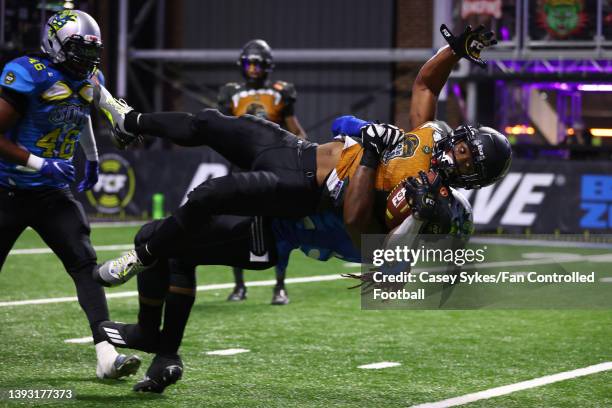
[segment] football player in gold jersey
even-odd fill
[[[272,82],[268,78],[274,67],[272,50],[265,40],[255,39],[246,43],[243,47],[237,62],[245,82],[240,83],[232,82],[225,84],[220,90],[218,96],[218,110],[226,115],[239,116],[250,114],[274,122],[300,138],[306,139],[306,134],[294,113],[294,105],[296,101],[297,93],[293,84],[280,80]],[[289,300],[285,285],[286,269],[276,266],[276,284],[273,291],[272,305],[288,305]],[[227,301],[241,301],[246,299],[247,290],[245,285],[243,269],[235,267],[233,270],[235,286]],[[260,225],[262,220],[256,220]]]
[[[450,46],[442,49],[422,67],[414,84],[410,118],[415,129],[407,133],[394,126],[371,123],[348,118],[338,129],[344,139],[318,146],[298,138],[271,122],[249,115],[237,118],[223,115],[215,110],[205,110],[195,115],[177,112],[142,114],[117,101],[102,87],[96,100],[111,122],[121,143],[128,143],[139,134],[151,134],[187,146],[208,145],[246,171],[208,180],[191,192],[188,201],[170,217],[145,225],[137,236],[135,249],[98,267],[93,275],[107,286],[119,285],[138,273],[140,311],[137,324],[106,322],[100,326],[105,330],[120,334],[122,346],[155,352],[156,356],[144,380],[134,387],[138,391],[161,392],[182,377],[182,363],[178,350],[195,296],[195,267],[171,269],[169,262],[186,260],[199,265],[223,265],[264,269],[279,262],[280,241],[316,249],[320,260],[351,254],[362,233],[389,233],[396,237],[404,222],[389,232],[384,223],[385,195],[394,185],[433,167],[448,186],[479,188],[493,183],[507,174],[512,152],[505,137],[491,128],[463,126],[453,130],[441,122],[433,122],[437,97],[453,66],[463,57],[481,65],[480,51],[493,43],[492,34],[469,28],[456,38],[443,25],[442,30]],[[413,189],[412,215],[423,215],[434,214],[426,197],[432,194],[426,182]],[[264,228],[261,234],[253,234],[251,219],[264,215]],[[457,199],[469,217],[469,202]],[[278,220],[286,227],[278,231]],[[165,317],[161,331],[162,306]]]

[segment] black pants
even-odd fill
[[[221,215],[247,216],[302,217],[316,212],[321,190],[316,183],[316,145],[300,139],[271,122],[249,115],[245,115],[237,118],[223,115],[216,110],[207,109],[195,115],[187,113],[164,113],[142,114],[136,131],[168,139],[178,144],[187,146],[206,145],[212,148],[245,171],[232,173],[222,177],[207,180],[189,193],[187,202],[181,207],[152,234],[147,244],[148,251],[154,258],[177,258],[182,248],[194,237],[187,237],[200,231],[203,225],[213,222],[212,218]],[[138,256],[145,260],[146,252],[140,249]]]
[[[275,265],[277,261],[277,253],[274,238],[268,220],[264,218],[226,215],[211,216],[209,222],[202,224],[198,231],[189,235],[189,240],[180,248],[176,252],[175,258],[181,260],[173,264],[192,265],[222,265],[257,270],[267,269]],[[163,221],[154,221],[142,226],[135,238],[135,245],[139,246],[147,242],[160,226]],[[165,265],[166,260],[159,260],[158,264]],[[148,269],[142,276],[152,275]]]
[[[100,321],[109,319],[105,295],[102,287],[93,280],[91,274],[96,265],[96,255],[89,238],[90,227],[82,206],[72,195],[69,189],[17,190],[8,190],[0,188],[0,270],[10,250],[19,236],[28,226],[34,229],[49,247],[59,258],[75,283],[80,304],[87,316],[96,342],[100,339],[96,326]]]

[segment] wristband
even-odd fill
[[[376,169],[378,166],[380,160],[378,155],[375,151],[368,149],[364,149],[362,157],[360,163],[360,165],[362,165],[372,169]]]
[[[41,158],[30,153],[27,160],[26,167],[27,167],[33,170],[40,171],[43,165],[44,161],[45,160]]]

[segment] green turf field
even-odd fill
[[[296,406],[396,407],[437,401],[557,373],[612,361],[612,313],[608,311],[535,311],[531,310],[419,311],[392,310],[361,311],[359,292],[345,290],[350,283],[345,280],[289,284],[290,306],[270,307],[271,287],[250,287],[248,301],[238,304],[225,302],[229,289],[200,291],[181,350],[185,366],[184,379],[161,395],[137,395],[130,390],[136,378],[120,381],[95,379],[95,353],[91,344],[66,344],[65,339],[90,336],[86,320],[76,302],[0,307],[0,389],[73,389],[77,399],[47,404],[89,406],[287,407]],[[612,407],[612,371],[606,371],[472,403],[476,407]],[[52,254],[10,255],[0,275],[0,302],[76,295],[70,279]],[[338,261],[317,262],[295,254],[290,265],[289,277],[335,274],[353,270]],[[94,245],[130,244],[136,228],[94,228]],[[136,297],[108,299],[113,319],[134,322],[137,310]],[[231,282],[229,267],[199,268],[198,285]],[[28,230],[14,248],[41,248],[45,245]],[[507,247],[509,258],[519,257],[523,251],[561,251],[557,248]],[[251,352],[229,356],[206,355],[207,351],[244,347]],[[397,366],[378,370],[358,369],[360,365],[385,361],[401,363]],[[272,271],[247,272],[247,280],[267,280],[273,277]],[[571,248],[562,251],[582,254],[606,251]],[[119,255],[120,251],[105,251],[98,254],[101,260]],[[133,281],[109,293],[136,289]],[[139,379],[151,358],[143,354],[144,364]],[[23,403],[41,405],[42,400]],[[4,400],[0,405],[18,405]]]

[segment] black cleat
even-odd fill
[[[159,347],[160,337],[159,332],[147,331],[137,324],[128,324],[110,321],[105,321],[99,324],[98,330],[108,342],[117,347],[134,349],[150,353],[156,353]]]
[[[246,300],[247,298],[247,288],[244,286],[235,286],[235,287],[231,294],[228,296],[227,301],[231,301],[233,302]]]
[[[275,287],[273,293],[273,297],[271,303],[273,305],[287,305],[289,302],[289,300],[287,292],[284,287]]]
[[[133,391],[138,392],[142,392],[163,393],[166,387],[174,384],[182,378],[183,368],[182,360],[178,354],[162,355],[158,354],[154,358],[143,380],[134,385]]]

